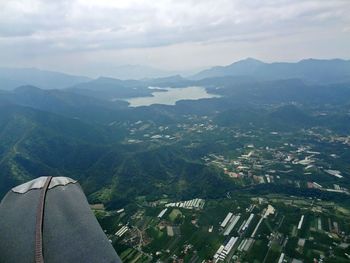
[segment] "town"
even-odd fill
[[[280,262],[350,262],[350,211],[331,202],[326,202],[315,199],[307,199],[290,196],[269,195],[262,197],[249,197],[245,195],[221,200],[206,200],[198,199],[168,203],[168,200],[160,200],[155,203],[140,202],[137,207],[128,207],[122,210],[113,212],[106,212],[102,207],[94,210],[111,241],[124,262]],[[184,205],[193,203],[193,206]]]
[[[183,147],[183,153],[190,157],[191,161],[205,165],[214,173],[229,179],[237,187],[218,198],[206,198],[200,195],[195,196],[191,199],[175,199],[166,195],[155,200],[141,196],[130,204],[117,211],[112,211],[102,208],[93,210],[123,262],[188,262],[192,263],[219,262],[291,263],[312,262],[350,262],[350,211],[348,207],[350,183],[350,165],[348,161],[350,146],[350,137],[321,127],[314,127],[291,132],[263,127],[253,129],[249,126],[229,127],[220,125],[210,116],[185,115],[175,124],[158,126],[151,122],[143,121],[110,124],[127,127],[129,132],[124,141],[124,145],[136,145],[148,148],[163,146]],[[345,200],[343,204],[335,200]]]

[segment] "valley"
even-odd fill
[[[175,76],[167,78],[140,80],[121,80],[102,78],[80,83],[64,89],[42,89],[28,85],[0,93],[0,195],[4,196],[11,187],[45,174],[70,177],[79,181],[96,216],[123,262],[292,262],[349,262],[350,247],[350,91],[348,82],[323,84],[302,79],[258,80],[247,77],[225,76],[192,80]]]

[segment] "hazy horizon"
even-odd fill
[[[74,73],[68,71],[58,70],[52,70],[50,69],[32,66],[24,67],[18,66],[10,67],[1,65],[0,68],[5,69],[32,69],[44,71],[60,73],[69,75],[76,76],[86,77],[91,79],[106,78],[132,79],[153,78],[172,77],[170,76],[180,75],[185,78],[196,74],[202,71],[217,67],[223,67],[228,66],[234,63],[250,59],[254,59],[267,64],[278,63],[297,63],[306,60],[339,60],[350,61],[350,59],[342,58],[330,58],[326,59],[318,58],[303,58],[299,60],[291,61],[293,60],[287,60],[269,61],[269,62],[255,58],[250,57],[246,57],[239,60],[233,61],[229,64],[217,65],[213,65],[206,67],[190,70],[184,71],[186,70],[172,71],[158,68],[147,65],[124,65],[114,66],[113,69],[120,69],[120,71],[115,71],[114,74],[109,75],[107,72],[107,74],[93,75]],[[149,71],[155,70],[151,73],[155,76],[151,77],[145,77],[139,78],[137,77],[133,78],[132,75],[139,74],[141,69],[151,70]],[[122,77],[124,73],[127,74],[123,77]]]

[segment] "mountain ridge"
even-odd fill
[[[338,59],[327,59],[329,60],[309,58],[301,60],[297,62],[278,62],[266,63],[252,58],[248,58],[230,64],[226,66],[216,66],[200,72],[192,76],[191,79],[198,80],[207,78],[231,76],[250,76],[258,78],[262,80],[271,80],[284,79],[299,78],[310,82],[314,82],[318,83],[323,82],[327,83],[347,81],[350,80],[350,60]]]

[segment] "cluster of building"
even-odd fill
[[[247,252],[250,248],[254,242],[254,239],[252,238],[244,238],[240,244],[237,249],[238,251],[243,252],[241,251]]]
[[[239,235],[238,237],[232,236],[226,244],[227,245],[221,245],[213,257],[214,262],[224,261],[233,250],[235,245],[241,238],[242,234],[246,231],[254,217],[252,212],[247,219],[243,221],[239,228],[237,232]],[[229,236],[230,234],[241,218],[241,214],[236,215],[231,212],[229,212],[221,223],[220,227],[223,231],[223,236]],[[244,238],[238,247],[238,250],[241,251],[245,249],[246,252],[255,241],[251,238]],[[246,210],[250,210],[253,206],[250,208]]]
[[[222,222],[221,227],[224,228],[225,228],[223,235],[226,236],[228,236],[231,232],[241,217],[240,215],[234,215],[231,213],[229,213],[226,217],[224,221]],[[227,224],[227,228],[226,226]]]
[[[157,126],[153,123],[149,121],[137,121],[133,123],[125,123],[129,128],[129,136],[126,140],[126,143],[131,144],[146,142],[157,142],[161,141],[165,143],[174,141],[176,139],[185,137],[185,134],[191,133],[195,133],[200,134],[208,131],[212,131],[218,128],[219,125],[213,124],[212,120],[205,116],[198,117],[198,116],[189,115],[184,117],[188,118],[184,123],[179,123],[175,125],[165,126]],[[109,124],[112,126],[117,123],[113,122]]]
[[[294,184],[298,188],[305,187],[305,184],[299,184],[304,181],[307,177],[302,176],[299,181],[292,178],[288,174],[295,175],[296,170],[300,175],[300,166],[303,166],[303,171],[304,175],[309,175],[323,173],[341,179],[345,178],[340,170],[329,169],[329,165],[324,165],[325,160],[320,159],[321,153],[312,149],[310,145],[296,145],[289,143],[281,143],[281,145],[273,148],[266,146],[257,147],[251,144],[236,150],[241,152],[240,156],[231,159],[219,154],[209,154],[201,158],[208,165],[212,165],[221,169],[227,175],[235,179],[249,178],[251,180],[241,180],[240,183],[247,184],[251,183],[258,184],[270,183],[285,184]],[[328,187],[323,188],[315,181],[313,185],[308,184],[307,188],[317,188],[328,191],[335,192],[348,193],[347,189],[332,189]],[[329,155],[334,158],[339,158],[336,154]]]
[[[337,135],[333,133],[328,130],[324,131],[314,129],[310,129],[306,132],[310,135],[320,140],[320,141],[324,141],[332,143],[339,143],[350,146],[350,136],[345,136]]]
[[[124,235],[129,229],[129,227],[127,226],[122,226],[115,234],[115,236],[120,237]]]
[[[268,204],[267,208],[262,210],[260,219],[254,228],[253,232],[250,234],[246,231],[250,226],[256,215],[252,212],[257,206],[252,204],[245,210],[249,215],[237,228],[235,232],[238,236],[232,236],[226,244],[227,245],[221,245],[213,257],[215,262],[223,261],[227,259],[230,253],[236,250],[240,252],[247,252],[254,243],[256,234],[260,226],[264,219],[271,215],[275,214],[275,209],[272,205]],[[236,227],[238,222],[242,220],[242,215],[228,212],[224,219],[220,224],[221,232],[224,236],[230,236],[232,230]],[[237,244],[236,248],[234,247],[236,243]],[[229,256],[232,257],[233,253]],[[233,257],[236,257],[235,254]]]
[[[316,182],[307,182],[307,188],[313,188],[324,191],[337,193],[341,193],[349,195],[350,194],[347,188],[339,186],[338,184],[333,184],[333,188],[324,188],[323,186]]]
[[[223,261],[225,260],[227,256],[232,250],[238,239],[238,237],[231,237],[230,239],[225,246],[223,245],[221,245],[215,254],[213,258],[214,260],[214,262],[218,262]]]
[[[174,202],[165,204],[165,207],[176,207],[188,209],[201,209],[203,208],[205,204],[205,200],[204,199],[196,198],[197,199],[187,200],[188,201]]]

